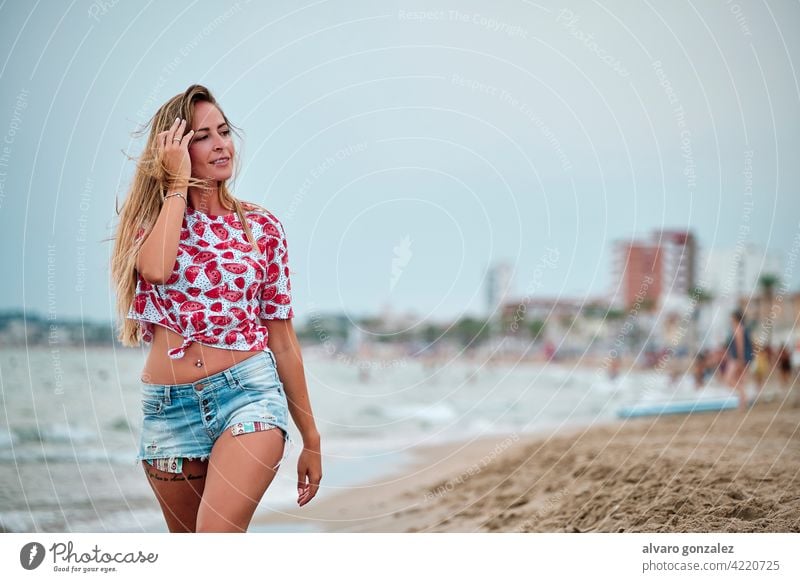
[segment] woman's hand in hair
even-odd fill
[[[194,133],[194,129],[185,134],[186,119],[177,118],[169,130],[161,132],[157,135],[158,158],[165,168],[167,172],[168,187],[183,187],[187,185],[191,172],[191,161],[188,150],[188,145]]]

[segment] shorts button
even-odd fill
[[[206,399],[205,399],[202,401],[203,405],[207,405],[208,404],[208,400]]]
[[[205,418],[207,421],[211,419],[211,415],[209,414],[208,413],[205,417]]]

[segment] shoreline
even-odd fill
[[[463,358],[450,355],[412,357],[405,353],[399,353],[403,358],[416,363],[423,367],[440,366],[456,362],[466,362],[476,366],[489,367],[501,365],[518,365],[559,366],[570,370],[577,369],[598,369],[605,370],[607,366],[607,356],[606,352],[583,354],[579,356],[567,355],[550,358],[538,353],[532,355],[524,352],[508,354],[494,354],[486,358],[483,354],[471,354]],[[50,354],[54,348],[69,353],[85,353],[88,349],[94,351],[105,351],[111,353],[128,353],[141,352],[141,356],[144,361],[150,348],[145,345],[133,348],[116,344],[98,343],[100,344],[62,343],[52,346],[46,343],[29,345],[26,349],[19,348],[18,344],[6,343],[1,345],[10,355],[16,347],[20,356],[36,351]],[[647,372],[655,367],[637,366],[633,357],[620,357],[620,374],[631,372]],[[320,355],[324,353],[321,344],[301,344],[302,350],[319,356],[322,361],[339,362],[339,358]],[[382,356],[370,357],[362,357],[350,355],[351,367],[358,367],[358,363],[368,363],[382,360]]]
[[[555,437],[566,438],[576,436],[594,428],[611,428],[625,421],[614,419],[597,421],[588,425],[579,421],[522,432],[497,433],[469,439],[456,439],[446,442],[413,446],[408,452],[411,458],[393,470],[382,472],[379,477],[354,483],[345,490],[322,497],[323,488],[312,501],[303,508],[281,505],[273,509],[257,511],[251,523],[250,532],[285,531],[330,532],[374,532],[403,530],[385,530],[383,519],[376,520],[376,512],[389,519],[396,512],[406,510],[420,501],[429,501],[441,494],[442,490],[437,490],[437,483],[447,491],[455,482],[479,471],[507,450],[531,442],[537,442]]]
[[[302,508],[256,513],[249,531],[398,532],[800,532],[800,498],[791,492],[800,489],[800,396],[795,389],[770,402],[756,402],[744,415],[733,410],[606,421],[585,427],[568,426],[555,432],[494,435],[463,441],[416,447],[413,460],[392,473],[327,497],[318,497]]]

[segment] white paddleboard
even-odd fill
[[[709,412],[733,409],[737,408],[739,404],[739,396],[726,387],[709,385],[695,393],[683,391],[670,397],[666,397],[662,395],[640,400],[639,402],[621,407],[617,412],[617,416],[624,418],[670,414],[684,414],[696,412]],[[748,387],[746,390],[747,394],[748,406],[753,404],[755,400],[755,392]]]
[[[617,416],[624,418],[670,414],[683,414],[697,412],[718,411],[738,408],[739,398],[735,396],[729,396],[724,398],[676,400],[664,401],[648,401],[622,407],[617,412]]]

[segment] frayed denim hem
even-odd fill
[[[282,457],[272,468],[275,472],[281,464],[287,457],[290,451],[296,446],[294,441],[286,430],[279,426],[271,423],[260,421],[246,421],[244,422],[237,422],[229,427],[233,436],[266,430],[270,430],[274,428],[278,428],[283,432],[284,438],[284,451]]]
[[[134,463],[137,465],[144,461],[158,470],[165,472],[177,474],[181,474],[183,469],[183,459],[190,461],[197,459],[204,461],[208,460],[209,455],[203,455],[201,456],[179,456],[155,458],[148,458],[136,457]]]
[[[275,472],[294,449],[297,446],[295,442],[286,430],[276,425],[257,421],[250,422],[241,422],[233,424],[229,428],[233,436],[266,430],[270,430],[274,428],[278,428],[284,433],[284,451],[282,457],[272,468]],[[204,461],[208,460],[209,455],[194,456],[184,455],[180,456],[144,458],[137,456],[134,461],[134,465],[139,465],[141,461],[145,461],[150,465],[159,470],[165,472],[177,474],[181,474],[183,470],[183,459],[189,461],[197,459]]]

